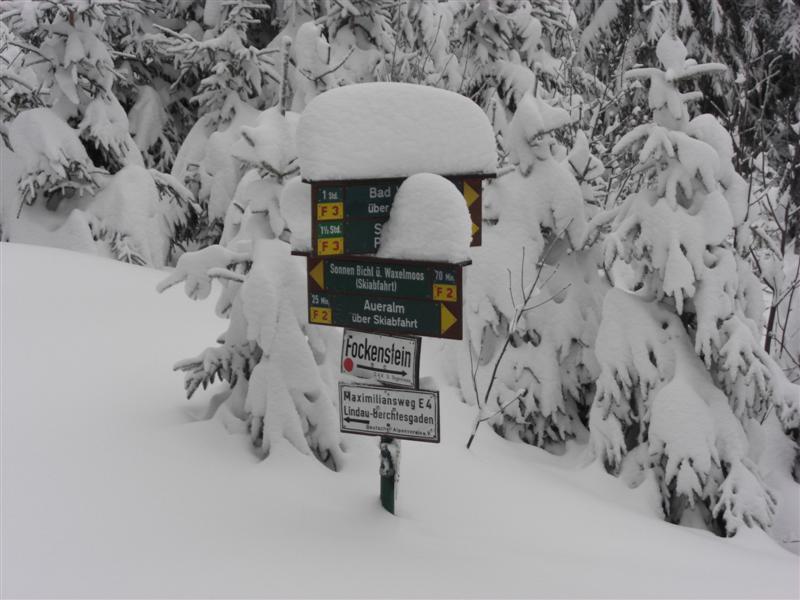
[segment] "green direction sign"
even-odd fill
[[[318,222],[316,226],[316,242],[317,254],[323,255],[354,254],[372,254],[376,252],[380,244],[381,229],[385,220],[378,220],[371,219],[367,220],[323,222]]]
[[[354,293],[369,293],[375,295],[450,302],[454,303],[460,300],[460,278],[462,266],[457,264],[381,259],[371,257],[355,258],[334,258],[316,259],[308,257],[309,290]]]
[[[340,201],[344,202],[342,219],[358,219],[365,218],[374,219],[384,217],[388,218],[392,202],[403,179],[392,179],[369,182],[353,182],[330,184],[319,184],[313,193],[316,200],[321,203]],[[324,210],[322,217],[328,216]]]
[[[353,254],[374,254],[379,247],[382,224],[388,219],[393,200],[403,178],[389,179],[312,182],[312,246],[314,254],[320,256],[331,256]],[[472,221],[472,246],[481,245],[482,203],[482,180],[493,175],[465,175],[446,177],[463,193]]]
[[[332,293],[321,293],[309,292],[309,321],[315,324],[330,325],[383,333],[405,333],[440,338],[461,339],[462,335],[460,303],[457,309],[450,308],[444,303],[406,299],[390,299]]]
[[[441,338],[462,339],[462,266],[444,263],[407,262],[389,259],[366,258],[360,259],[343,258],[327,259],[307,257],[310,323],[343,327],[378,333],[406,333]]]

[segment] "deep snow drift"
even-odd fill
[[[442,388],[442,444],[403,443],[397,517],[385,513],[378,504],[378,445],[374,439],[349,435],[344,470],[336,474],[283,442],[275,444],[267,461],[255,460],[246,434],[227,430],[220,417],[202,420],[211,392],[186,404],[179,375],[170,371],[176,361],[194,352],[225,327],[207,304],[188,301],[177,288],[159,296],[154,287],[165,274],[94,257],[45,248],[0,244],[2,464],[2,597],[236,597],[247,596],[404,597],[799,597],[798,560],[759,531],[745,531],[731,540],[664,523],[656,516],[657,499],[645,485],[632,491],[594,465],[582,469],[582,456],[573,448],[561,459],[531,447],[509,443],[482,428],[471,451],[464,450],[473,410],[457,401],[453,388]],[[440,343],[426,340],[423,349],[423,374],[436,374]]]

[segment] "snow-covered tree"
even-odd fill
[[[699,76],[722,71],[721,64],[698,64],[690,58],[674,27],[661,35],[655,52],[663,68],[638,68],[627,72],[626,78],[649,80],[649,104],[654,121],[635,128],[616,143],[614,153],[636,151],[644,186],[610,211],[611,229],[604,242],[606,270],[614,274],[616,287],[606,295],[595,348],[601,370],[590,418],[591,439],[596,453],[613,472],[632,466],[654,472],[661,490],[665,517],[674,522],[701,520],[719,532],[733,534],[742,524],[769,527],[776,499],[765,486],[749,453],[746,430],[752,420],[762,420],[773,405],[787,428],[798,419],[798,396],[786,386],[777,367],[760,345],[761,293],[756,277],[737,249],[746,233],[747,185],[733,168],[730,135],[714,117],[702,113],[690,119],[687,103],[700,97],[699,92],[681,92],[677,85]]]
[[[751,179],[754,200],[749,221],[754,241],[748,249],[757,274],[769,293],[770,303],[767,319],[764,347],[779,363],[793,382],[800,383],[800,308],[800,266],[797,258],[800,253],[800,207],[797,197],[798,174],[791,171],[797,167],[791,161],[779,170],[773,169],[771,160],[762,155],[753,162],[756,168]],[[797,163],[800,157],[792,156],[793,161]]]
[[[197,107],[191,103],[195,81],[183,78],[184,73],[174,67],[174,57],[159,51],[159,26],[178,31],[192,30],[196,17],[196,3],[161,2],[154,0],[146,0],[137,4],[137,10],[129,10],[112,19],[108,19],[106,25],[114,50],[116,73],[115,89],[120,102],[127,110],[131,135],[142,153],[145,165],[163,172],[168,172],[184,137],[197,119]]]
[[[290,217],[303,209],[291,205],[309,201],[309,187],[295,178],[281,200],[283,185],[293,168],[296,115],[274,107],[258,115],[255,127],[243,126],[231,149],[249,169],[237,184],[222,233],[222,243],[182,255],[174,272],[158,286],[161,291],[184,281],[187,295],[196,300],[209,296],[213,279],[220,282],[221,290],[216,309],[218,315],[229,318],[229,325],[216,344],[195,357],[179,362],[175,368],[186,372],[185,386],[188,396],[219,379],[225,382],[225,390],[214,398],[214,409],[221,407],[230,424],[240,423],[245,426],[259,455],[266,457],[273,445],[285,437],[302,452],[312,453],[330,468],[337,469],[342,458],[334,400],[329,396],[331,348],[339,349],[329,338],[333,330],[308,326],[304,291],[306,276],[302,259],[290,255],[290,245],[280,238],[286,229],[281,207]],[[310,221],[300,220],[301,226],[310,229]]]
[[[542,84],[550,94],[562,91],[564,60],[551,54],[555,39],[571,29],[571,7],[559,1],[538,2],[501,0],[496,2],[479,2],[459,3],[460,12],[456,16],[454,51],[459,58],[462,75],[459,91],[471,97],[482,106],[489,107],[492,102],[497,102],[511,115],[524,94]]]
[[[262,0],[234,0],[227,2],[207,0],[202,11],[202,24],[192,21],[180,32],[156,24],[157,33],[150,36],[149,41],[159,53],[172,59],[181,79],[198,82],[192,101],[198,105],[198,116],[206,118],[207,124],[213,127],[230,122],[235,116],[238,107],[244,102],[260,107],[271,104],[280,77],[275,68],[274,49],[257,47],[248,35],[251,26],[260,22],[259,17],[270,10],[270,6]]]
[[[478,406],[476,425],[485,420],[504,436],[554,450],[569,438],[584,437],[597,366],[592,349],[596,332],[600,302],[605,289],[597,276],[596,259],[591,251],[581,251],[587,223],[581,189],[565,160],[553,156],[554,132],[570,123],[569,113],[527,93],[521,100],[506,134],[515,168],[486,188],[487,209],[497,217],[497,224],[485,228],[482,247],[473,249],[473,262],[466,280],[465,303],[466,343],[459,348],[457,381],[464,399]]]
[[[75,1],[59,3],[6,2],[0,8],[3,21],[10,23],[16,34],[5,36],[4,54],[13,68],[3,81],[15,84],[4,89],[5,118],[13,118],[5,128],[11,152],[4,156],[4,177],[17,179],[18,198],[4,198],[2,209],[3,239],[49,244],[109,255],[132,263],[162,266],[170,260],[196,210],[189,191],[168,175],[144,168],[143,157],[131,133],[127,115],[117,96],[113,43],[120,22],[151,7],[151,3]]]
[[[8,26],[4,21],[0,20],[0,58],[3,68],[0,72],[0,140],[8,146],[9,142],[6,123],[14,118],[23,110],[44,106],[44,101],[37,83],[36,76],[30,67],[25,65],[25,52],[22,47],[22,40]]]
[[[319,12],[310,20],[287,22],[283,32],[290,33],[295,31],[292,47],[293,68],[290,72],[291,87],[294,91],[292,109],[299,112],[317,95],[329,89],[345,85],[374,81],[385,76],[389,59],[393,54],[397,58],[398,50],[394,23],[405,9],[405,4],[387,0],[354,0],[346,2],[321,2]]]
[[[25,63],[36,73],[37,85],[47,90],[47,103],[59,116],[73,124],[97,165],[111,172],[115,172],[127,164],[142,164],[141,154],[130,136],[127,117],[112,88],[115,77],[115,64],[111,55],[105,20],[124,8],[126,3],[116,6],[105,3],[83,0],[58,3],[24,3],[10,2],[4,7],[4,18],[11,22],[15,30],[25,43],[26,54]]]
[[[697,82],[705,97],[701,102],[703,110],[714,113],[732,134],[735,156],[734,166],[746,175],[751,172],[751,160],[774,141],[765,138],[782,135],[786,128],[777,125],[797,102],[798,76],[797,59],[800,54],[800,9],[796,3],[779,0],[747,0],[739,2],[720,2],[716,0],[681,0],[678,4],[668,0],[576,0],[574,7],[580,26],[579,58],[584,65],[592,67],[602,81],[610,83],[625,70],[637,64],[646,64],[654,61],[653,46],[663,32],[673,27],[681,34],[690,55],[703,62],[720,62],[732,66],[726,73]],[[628,111],[633,104],[622,107]]]

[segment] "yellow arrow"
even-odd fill
[[[474,223],[472,223],[472,235],[473,235],[479,230],[479,226],[478,226]]]
[[[320,260],[316,266],[308,273],[321,289],[325,289],[324,282],[324,261]]]
[[[440,333],[443,334],[453,326],[457,321],[457,317],[450,312],[444,304],[441,304],[441,316]]]
[[[463,184],[463,194],[466,200],[467,206],[471,207],[474,202],[480,197],[480,194],[471,186],[465,181]]]

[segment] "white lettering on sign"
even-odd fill
[[[439,410],[439,392],[414,389],[396,389],[376,386],[354,385],[339,382],[340,430],[347,433],[388,436],[395,438],[438,443],[440,439]]]
[[[386,335],[346,330],[343,337],[341,371],[362,378],[375,380],[387,384],[412,388],[417,386],[418,378],[420,343],[420,338]]]
[[[390,205],[382,204],[377,204],[371,203],[367,205],[367,210],[369,214],[380,214],[378,215],[387,214],[390,212]]]
[[[383,312],[394,314],[405,314],[406,307],[402,304],[395,302],[379,302],[366,299],[364,303],[364,310]]]
[[[392,197],[392,193],[391,186],[386,186],[382,187],[369,187],[369,199],[387,199]]]

